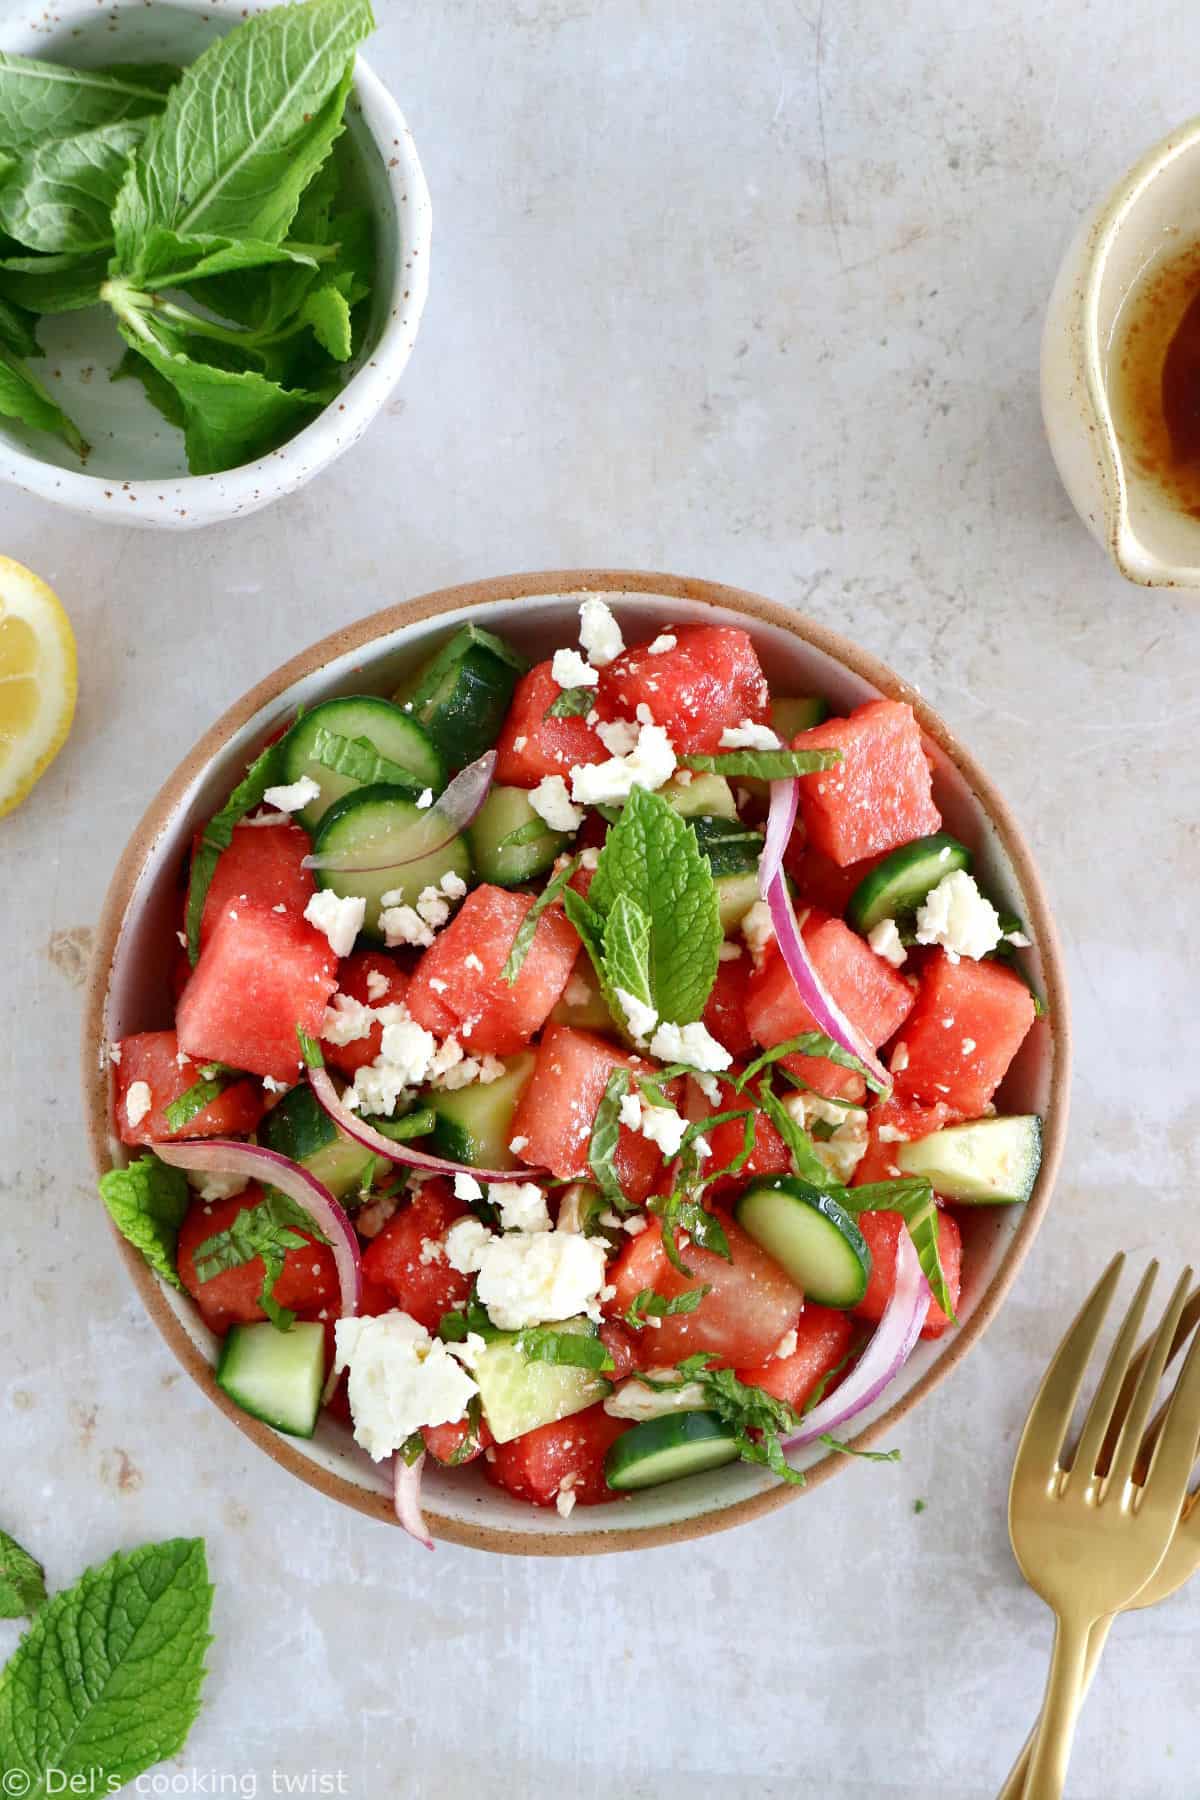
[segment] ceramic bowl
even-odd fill
[[[85,470],[66,445],[0,417],[0,478],[80,514],[140,527],[188,529],[248,514],[303,486],[357,440],[384,406],[411,354],[427,293],[431,236],[431,203],[412,136],[396,103],[360,56],[345,120],[377,225],[377,278],[366,342],[352,374],[335,401],[303,430],[263,459],[215,475],[189,476],[181,436],[151,407],[138,381],[108,382],[123,347],[104,309],[96,308],[45,318],[38,325],[52,390],[79,425],[91,448]],[[86,67],[117,60],[191,62],[216,35],[233,28],[246,15],[239,0],[115,0],[101,9],[94,0],[61,0],[53,9],[0,18],[0,51]]]
[[[1200,588],[1200,522],[1176,508],[1156,481],[1142,472],[1117,431],[1112,406],[1113,345],[1127,300],[1153,266],[1200,241],[1200,121],[1199,117],[1176,129],[1149,151],[1080,225],[1055,280],[1044,328],[1041,362],[1042,410],[1049,443],[1063,483],[1079,515],[1126,579],[1142,585]]]
[[[994,786],[912,687],[849,641],[767,599],[713,583],[670,576],[604,570],[516,576],[459,587],[400,604],[340,630],[281,667],[233,706],[166,780],[122,854],[102,913],[84,1025],[85,1110],[98,1171],[126,1157],[112,1135],[106,1045],[116,1037],[169,1024],[181,868],[196,826],[219,806],[263,740],[303,705],[345,692],[389,691],[455,627],[472,620],[509,637],[537,659],[552,645],[576,642],[580,598],[598,593],[614,608],[629,643],[696,619],[748,628],[776,692],[823,693],[838,711],[882,694],[910,702],[921,724],[934,770],[934,791],[949,828],[974,849],[985,885],[1024,918],[1035,945],[1032,972],[1048,1002],[1048,1020],[1035,1025],[1006,1081],[1001,1100],[1010,1111],[1039,1111],[1045,1118],[1044,1159],[1028,1206],[964,1210],[965,1276],[960,1328],[920,1346],[880,1402],[857,1418],[855,1442],[863,1447],[891,1431],[973,1348],[998,1310],[1046,1210],[1065,1135],[1069,1053],[1067,999],[1054,925],[1028,848]],[[477,1466],[450,1474],[426,1472],[426,1518],[436,1536],[492,1551],[560,1555],[631,1549],[694,1537],[767,1513],[832,1477],[847,1459],[808,1451],[809,1487],[799,1490],[745,1464],[643,1491],[627,1501],[576,1510],[567,1520],[527,1507],[487,1484]],[[215,1342],[189,1301],[159,1282],[138,1254],[117,1238],[131,1275],[156,1325],[191,1375],[232,1421],[274,1459],[321,1492],[380,1520],[392,1519],[389,1483],[337,1422],[324,1417],[311,1444],[279,1435],[235,1408],[213,1381]]]

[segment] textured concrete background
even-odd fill
[[[43,1556],[56,1585],[120,1545],[175,1531],[206,1533],[218,1590],[211,1678],[185,1766],[271,1791],[271,1771],[341,1770],[355,1800],[392,1796],[829,1797],[993,1795],[1032,1716],[1048,1649],[1048,1615],[1018,1579],[1002,1513],[1015,1432],[1066,1311],[1115,1245],[1177,1261],[1197,1246],[1199,991],[1190,926],[1200,872],[1199,605],[1123,586],[1071,515],[1041,440],[1036,383],[1039,318],[1059,254],[1080,212],[1151,140],[1195,108],[1196,13],[1181,0],[1068,8],[1030,0],[847,0],[835,7],[701,0],[384,0],[371,58],[409,113],[435,199],[431,306],[404,386],[370,437],[306,493],[252,520],[175,540],[86,524],[9,492],[0,499],[0,547],[45,573],[72,611],[81,646],[81,707],[71,744],[29,805],[0,826],[8,958],[0,1049],[5,1296],[0,1337],[3,1523]],[[1006,789],[1040,854],[1071,961],[1078,1051],[1068,1172],[1018,1288],[981,1350],[899,1434],[900,1467],[860,1465],[765,1523],[691,1547],[586,1563],[500,1561],[442,1546],[434,1557],[316,1498],[252,1451],[183,1378],[132,1300],[92,1194],[78,1120],[75,1051],[84,952],[115,855],[162,775],[229,701],[298,646],[386,600],[488,572],[602,562],[692,572],[760,589],[845,630],[918,683]],[[1079,1739],[1069,1792],[1079,1800],[1189,1800],[1198,1791],[1200,1594],[1120,1625]]]

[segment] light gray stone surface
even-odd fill
[[[7,957],[0,1050],[4,1303],[0,1318],[0,1519],[43,1557],[57,1585],[117,1546],[176,1531],[206,1533],[218,1592],[207,1701],[182,1767],[270,1794],[272,1771],[325,1770],[355,1796],[816,1797],[991,1796],[1032,1716],[1048,1647],[1048,1617],[1020,1580],[1007,1545],[1003,1501],[1016,1434],[1036,1377],[1081,1288],[1118,1244],[1174,1264],[1197,1247],[1200,1010],[1192,925],[1200,867],[1196,601],[1124,587],[1069,513],[1040,436],[1036,375],[1040,313],[1060,251],[1080,212],[1156,136],[1195,107],[1196,14],[1180,0],[1081,9],[957,0],[733,5],[717,0],[447,0],[429,8],[386,0],[371,57],[409,113],[435,198],[431,306],[404,386],[369,437],[305,494],[243,523],[180,539],[89,525],[5,491],[0,548],[42,571],[72,612],[81,648],[81,703],[71,744],[27,806],[0,826]],[[92,1194],[75,1090],[81,959],[115,855],[161,777],[228,702],[300,645],[385,601],[488,572],[599,563],[690,571],[762,590],[843,629],[916,681],[1006,789],[1042,860],[1071,964],[1078,1063],[1067,1170],[1034,1253],[985,1345],[899,1434],[900,1467],[859,1466],[767,1522],[695,1546],[590,1562],[504,1561],[442,1546],[434,1557],[308,1493],[253,1451],[182,1377],[132,1297]],[[1199,1594],[1120,1625],[1080,1735],[1069,1792],[1078,1800],[1185,1800],[1197,1792]]]

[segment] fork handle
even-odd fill
[[[996,1800],[1024,1800],[1032,1751],[1038,1727],[1035,1723]],[[1079,1697],[1080,1706],[1088,1693],[1116,1615],[1109,1615],[1095,1623],[1089,1637],[1086,1664]]]
[[[1060,1800],[1063,1792],[1087,1663],[1092,1621],[1072,1615],[1058,1615],[1042,1712],[1031,1754],[1024,1800]]]

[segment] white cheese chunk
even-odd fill
[[[650,1041],[651,1054],[666,1063],[683,1063],[704,1073],[710,1073],[728,1068],[733,1060],[730,1054],[707,1030],[700,1021],[681,1026],[671,1023],[660,1024]]]
[[[564,777],[560,775],[544,776],[528,796],[530,806],[552,830],[570,833],[577,831],[583,822],[584,814],[582,809],[572,803]]]
[[[578,805],[618,804],[626,799],[636,785],[655,792],[671,777],[676,765],[675,752],[664,729],[652,723],[641,725],[635,748],[626,755],[613,757],[599,764],[574,766],[571,771],[571,797]]]
[[[605,1284],[605,1247],[602,1241],[571,1233],[543,1232],[532,1234],[516,1232],[493,1238],[480,1251],[477,1294],[495,1324],[502,1330],[519,1330],[528,1326],[561,1321],[595,1309],[598,1293]]]
[[[929,894],[917,913],[917,941],[922,944],[943,946],[951,956],[978,959],[993,951],[1002,938],[1001,920],[995,908],[980,891],[972,876],[962,869],[947,874]]]
[[[719,742],[721,748],[732,749],[771,750],[781,748],[779,736],[768,726],[745,719],[737,725],[723,729]]]
[[[268,787],[264,792],[263,799],[283,813],[291,813],[301,810],[320,797],[321,790],[319,785],[311,776],[304,775],[290,785]]]
[[[548,1232],[552,1229],[545,1193],[535,1182],[500,1182],[489,1185],[489,1200],[500,1209],[500,1223],[503,1230],[530,1233]]]
[[[325,936],[334,954],[340,959],[349,956],[364,922],[366,902],[362,896],[339,896],[328,889],[320,889],[310,897],[304,910],[304,918]]]
[[[150,1086],[143,1080],[137,1080],[130,1084],[125,1097],[125,1112],[129,1127],[136,1130],[143,1120],[152,1109],[153,1101]]]
[[[478,1390],[475,1382],[444,1345],[405,1312],[395,1311],[376,1316],[339,1319],[336,1325],[336,1372],[349,1368],[348,1395],[357,1443],[377,1462],[394,1453],[418,1428],[457,1422]]]
[[[580,620],[579,641],[593,667],[602,668],[622,653],[624,646],[621,630],[611,610],[603,600],[596,598],[584,599],[579,610]]]
[[[867,942],[872,950],[892,966],[898,968],[906,961],[907,951],[902,941],[895,919],[888,917],[877,922],[868,933]]]
[[[599,678],[598,671],[575,650],[560,648],[554,652],[551,665],[551,671],[554,682],[563,690],[597,686]]]

